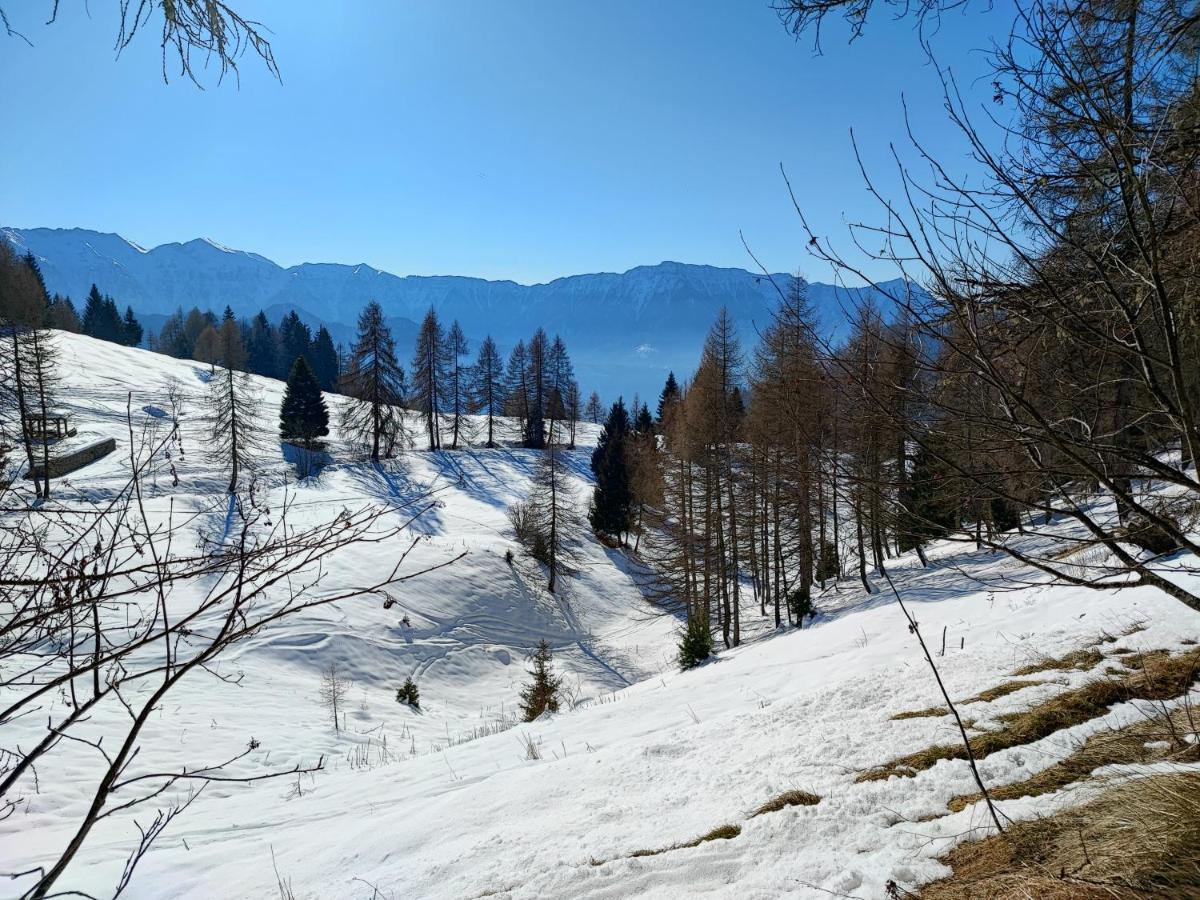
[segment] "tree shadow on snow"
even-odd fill
[[[413,479],[407,470],[392,463],[375,462],[367,466],[355,467],[347,471],[349,476],[357,482],[364,495],[381,501],[413,519],[409,527],[414,534],[435,535],[443,534],[444,522],[439,512],[442,504],[432,486]]]

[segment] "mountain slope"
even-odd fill
[[[512,540],[504,505],[523,494],[536,453],[511,449],[409,454],[380,468],[354,460],[333,434],[334,464],[318,477],[296,482],[278,443],[266,443],[256,457],[260,500],[307,521],[362,503],[397,503],[426,487],[440,488],[438,505],[418,521],[417,561],[426,565],[467,552],[460,562],[398,588],[392,607],[366,596],[282,621],[234,648],[213,672],[195,672],[154,712],[132,771],[160,771],[237,754],[250,738],[262,743],[244,773],[326,759],[325,771],[293,780],[210,786],[156,842],[125,895],[132,897],[276,897],[290,881],[296,898],[479,897],[881,897],[892,880],[907,891],[947,873],[938,854],[988,827],[978,805],[948,814],[947,800],[975,790],[967,762],[949,758],[909,778],[859,782],[857,774],[901,754],[958,739],[949,715],[892,720],[893,715],[943,702],[903,617],[886,593],[865,594],[852,578],[820,596],[811,626],[743,646],[690,673],[678,673],[671,659],[676,623],[644,603],[620,556],[587,537],[583,562],[565,601],[546,595],[537,571]],[[1200,638],[1200,616],[1151,587],[1106,592],[1029,582],[1038,576],[1007,557],[943,542],[930,546],[928,570],[909,554],[888,563],[895,584],[916,610],[925,634],[950,636],[939,666],[951,695],[962,699],[1002,681],[1017,666],[1084,647],[1100,648],[1109,669],[1138,660],[1137,650],[1180,649]],[[161,467],[144,487],[154,523],[178,509],[196,512],[197,541],[225,517],[224,474],[204,452],[204,367],[79,336],[61,335],[63,398],[81,435],[114,436],[121,450],[57,483],[50,511],[85,515],[127,477],[128,409],[136,432],[156,427],[169,383],[182,395],[186,457],[177,458],[178,487]],[[97,761],[90,747],[65,741],[39,769],[39,784],[0,825],[0,846],[10,871],[28,872],[59,853],[89,792]],[[979,766],[988,784],[1012,784],[1044,770],[1092,733],[1143,720],[1153,706],[1134,702],[1035,742],[992,753]],[[59,887],[107,897],[152,809],[103,820]],[[543,636],[579,702],[558,714],[506,730],[525,671],[520,653]],[[1070,669],[1037,678],[1020,691],[968,706],[975,733],[998,726],[1003,716],[1087,683],[1096,673]],[[354,677],[346,728],[335,734],[317,698],[319,674],[332,660]],[[330,588],[355,584],[394,564],[401,547],[363,549],[330,561]],[[1002,801],[1002,812],[1016,820],[1041,815],[1090,797],[1088,783],[1039,797]],[[797,788],[816,794],[820,803],[751,816],[759,804]],[[406,673],[420,679],[422,710],[396,704],[394,690]],[[5,741],[27,747],[40,722],[23,716],[6,726]],[[282,385],[255,378],[264,398],[263,421],[274,423]],[[744,634],[769,634],[769,622],[747,597]],[[116,702],[91,712],[96,728],[125,718]],[[726,824],[742,830],[732,838],[686,846],[699,836]],[[588,490],[586,445],[573,459],[576,489]],[[597,429],[584,427],[583,445],[594,443]],[[28,885],[11,881],[7,896]]]
[[[80,229],[4,228],[0,232],[20,253],[31,251],[39,260],[49,289],[80,300],[93,283],[154,323],[180,306],[222,309],[227,305],[243,316],[270,309],[273,319],[294,308],[312,324],[327,324],[338,341],[349,342],[359,311],[368,300],[377,299],[394,323],[402,351],[406,353],[415,325],[432,305],[447,321],[457,318],[475,341],[490,333],[505,351],[539,327],[562,335],[571,349],[584,390],[598,389],[607,400],[637,392],[647,399],[657,395],[669,369],[686,378],[694,369],[706,331],[722,307],[728,307],[746,343],[763,327],[792,277],[781,273],[769,278],[740,269],[666,262],[622,272],[575,275],[536,285],[453,276],[396,276],[365,265],[306,263],[286,269],[259,255],[230,249],[206,240],[166,244],[147,250],[118,236]],[[838,332],[842,312],[874,292],[811,282],[808,296],[828,330]]]

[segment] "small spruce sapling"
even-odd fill
[[[521,706],[525,721],[533,721],[546,711],[557,712],[559,708],[559,694],[561,687],[561,678],[552,674],[552,653],[547,643],[543,638],[531,655],[532,668],[530,672],[532,679],[521,691]]]
[[[681,635],[678,652],[678,659],[681,669],[685,670],[695,667],[709,658],[712,654],[714,644],[712,635],[706,623],[698,616],[691,616],[686,629]]]
[[[405,704],[415,709],[420,709],[419,694],[419,689],[411,677],[406,677],[405,683],[397,690],[396,699],[398,703]]]

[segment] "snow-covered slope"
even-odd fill
[[[537,286],[453,276],[399,277],[367,265],[303,264],[284,269],[263,257],[199,239],[144,249],[117,235],[79,229],[3,228],[0,235],[21,253],[32,251],[39,260],[49,289],[81,301],[93,283],[146,318],[151,331],[178,307],[221,310],[228,304],[242,316],[266,309],[274,320],[293,308],[312,324],[328,324],[336,340],[349,341],[359,312],[368,300],[377,299],[393,322],[402,350],[410,347],[417,323],[431,305],[447,320],[458,318],[475,341],[490,333],[505,351],[539,327],[562,335],[573,353],[583,387],[598,390],[607,398],[656,395],[671,368],[680,376],[694,369],[705,333],[721,308],[727,306],[746,340],[766,326],[790,275],[767,278],[741,269],[665,262],[628,271],[570,276]],[[810,283],[809,298],[831,329],[839,329],[843,311],[873,291]]]
[[[948,717],[890,721],[893,713],[939,704],[940,696],[891,596],[847,584],[821,597],[813,626],[767,640],[759,638],[690,673],[678,673],[671,660],[676,622],[645,603],[620,557],[588,539],[580,575],[561,602],[542,591],[537,571],[520,556],[514,570],[502,558],[512,543],[503,507],[523,493],[534,458],[520,450],[413,453],[383,470],[340,460],[316,478],[296,483],[277,445],[259,459],[260,485],[275,498],[290,490],[297,514],[318,517],[359,502],[398,503],[425,486],[442,486],[439,507],[421,523],[420,562],[433,563],[466,551],[463,561],[403,586],[390,610],[370,597],[266,629],[226,659],[221,674],[243,673],[237,685],[205,674],[187,679],[153,720],[144,740],[146,757],[178,763],[223,758],[256,737],[271,764],[311,763],[326,753],[328,770],[287,784],[213,785],[158,840],[126,894],[133,897],[279,897],[282,879],[298,898],[447,897],[881,897],[889,879],[910,888],[945,873],[936,855],[985,821],[976,807],[947,816],[946,800],[973,790],[966,762],[946,760],[914,778],[855,783],[856,773],[905,752],[953,739]],[[1173,648],[1200,635],[1200,617],[1152,588],[1103,593],[1044,585],[998,589],[1030,575],[1006,557],[946,545],[932,547],[930,570],[903,557],[892,574],[929,636],[947,629],[947,652],[939,662],[952,696],[964,697],[1000,682],[1015,666],[1124,633],[1135,622],[1146,627],[1102,647]],[[222,475],[204,455],[196,401],[204,384],[204,368],[75,336],[61,336],[65,402],[80,429],[123,438],[128,391],[138,425],[153,419],[171,378],[184,386],[186,450],[178,489],[162,478],[151,487],[157,509],[169,502],[223,516]],[[87,751],[64,746],[66,783],[48,784],[0,824],[0,854],[6,870],[21,871],[46,862],[69,835],[61,814],[89,798],[70,784]],[[545,636],[579,702],[557,715],[501,731],[524,677],[523,651]],[[110,893],[137,835],[130,817],[103,821],[59,888]],[[983,776],[994,784],[1016,780],[1052,763],[1075,737],[1101,727],[1093,722],[983,760]],[[317,699],[318,672],[335,657],[354,674],[348,729],[335,735]],[[104,494],[126,470],[119,452],[56,486],[56,503],[70,505]],[[977,727],[1089,677],[1070,671],[997,701],[971,706]],[[348,585],[395,562],[377,547],[340,560],[331,577]],[[758,805],[791,788],[812,791],[822,802],[750,818]],[[725,824],[741,826],[738,836],[648,856],[634,854],[684,843]],[[421,713],[393,700],[399,678],[420,675]],[[1063,800],[1054,795],[1004,804],[1014,818]],[[280,385],[263,381],[267,421],[273,421]],[[1129,703],[1112,710],[1107,721],[1127,721],[1140,714]],[[578,489],[586,490],[586,448],[575,459]]]

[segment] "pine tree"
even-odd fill
[[[279,372],[278,362],[279,354],[278,338],[275,330],[263,312],[259,311],[251,320],[247,342],[247,368],[251,373],[266,377],[276,377]]]
[[[680,638],[677,658],[681,669],[685,670],[693,668],[708,659],[712,654],[714,643],[713,637],[707,622],[698,616],[690,616],[685,629]]]
[[[127,306],[122,323],[121,333],[123,345],[134,347],[139,346],[142,340],[144,332],[142,325],[136,318],[131,306]]]
[[[397,691],[396,699],[398,703],[404,704],[416,709],[420,709],[419,688],[413,680],[410,675]]]
[[[311,349],[311,366],[318,383],[323,391],[332,391],[336,388],[339,371],[338,356],[330,333],[323,324],[318,330]]]
[[[281,319],[278,331],[278,355],[277,372],[282,376],[289,372],[296,357],[304,357],[312,367],[312,336],[308,327],[293,310]]]
[[[495,446],[494,431],[495,416],[504,414],[506,387],[503,375],[503,364],[495,343],[489,334],[480,345],[476,362],[472,372],[471,391],[474,409],[487,414],[487,447],[491,448]]]
[[[671,408],[679,401],[680,391],[673,372],[671,370],[661,393],[657,408],[657,422],[663,423]]]
[[[646,404],[643,403],[637,414],[635,425],[636,432],[640,434],[652,434],[654,427],[653,419]]]
[[[296,358],[289,374],[280,411],[280,436],[285,442],[298,443],[307,450],[313,450],[319,438],[328,435],[329,416],[318,381],[307,361],[302,356]]]
[[[398,441],[406,440],[402,411],[406,390],[404,371],[396,359],[394,341],[384,318],[382,309],[376,301],[371,301],[359,316],[357,339],[349,354],[343,382],[343,393],[361,402],[345,407],[343,427],[350,437],[371,448],[371,459],[377,462],[382,456],[391,457]]]
[[[626,440],[630,428],[628,414],[622,399],[618,399],[611,409],[591,461],[596,484],[589,519],[594,531],[621,539],[631,528],[632,502],[626,451]]]
[[[86,300],[82,322],[83,333],[92,337],[101,337],[104,326],[104,299],[96,284],[92,284]]]
[[[521,691],[521,706],[525,721],[532,722],[547,711],[554,713],[559,711],[559,693],[561,689],[561,678],[553,673],[552,664],[552,652],[543,638],[530,656],[532,667],[530,671],[531,680]]]
[[[446,337],[435,310],[431,306],[421,324],[417,338],[412,366],[413,388],[413,399],[424,416],[430,451],[440,449],[440,414],[446,403],[448,385],[447,371],[448,353]]]
[[[47,290],[44,278],[37,259],[31,251],[27,251],[22,260],[24,264],[33,276],[37,292],[38,302],[43,305],[48,305],[50,301],[50,296]]]

